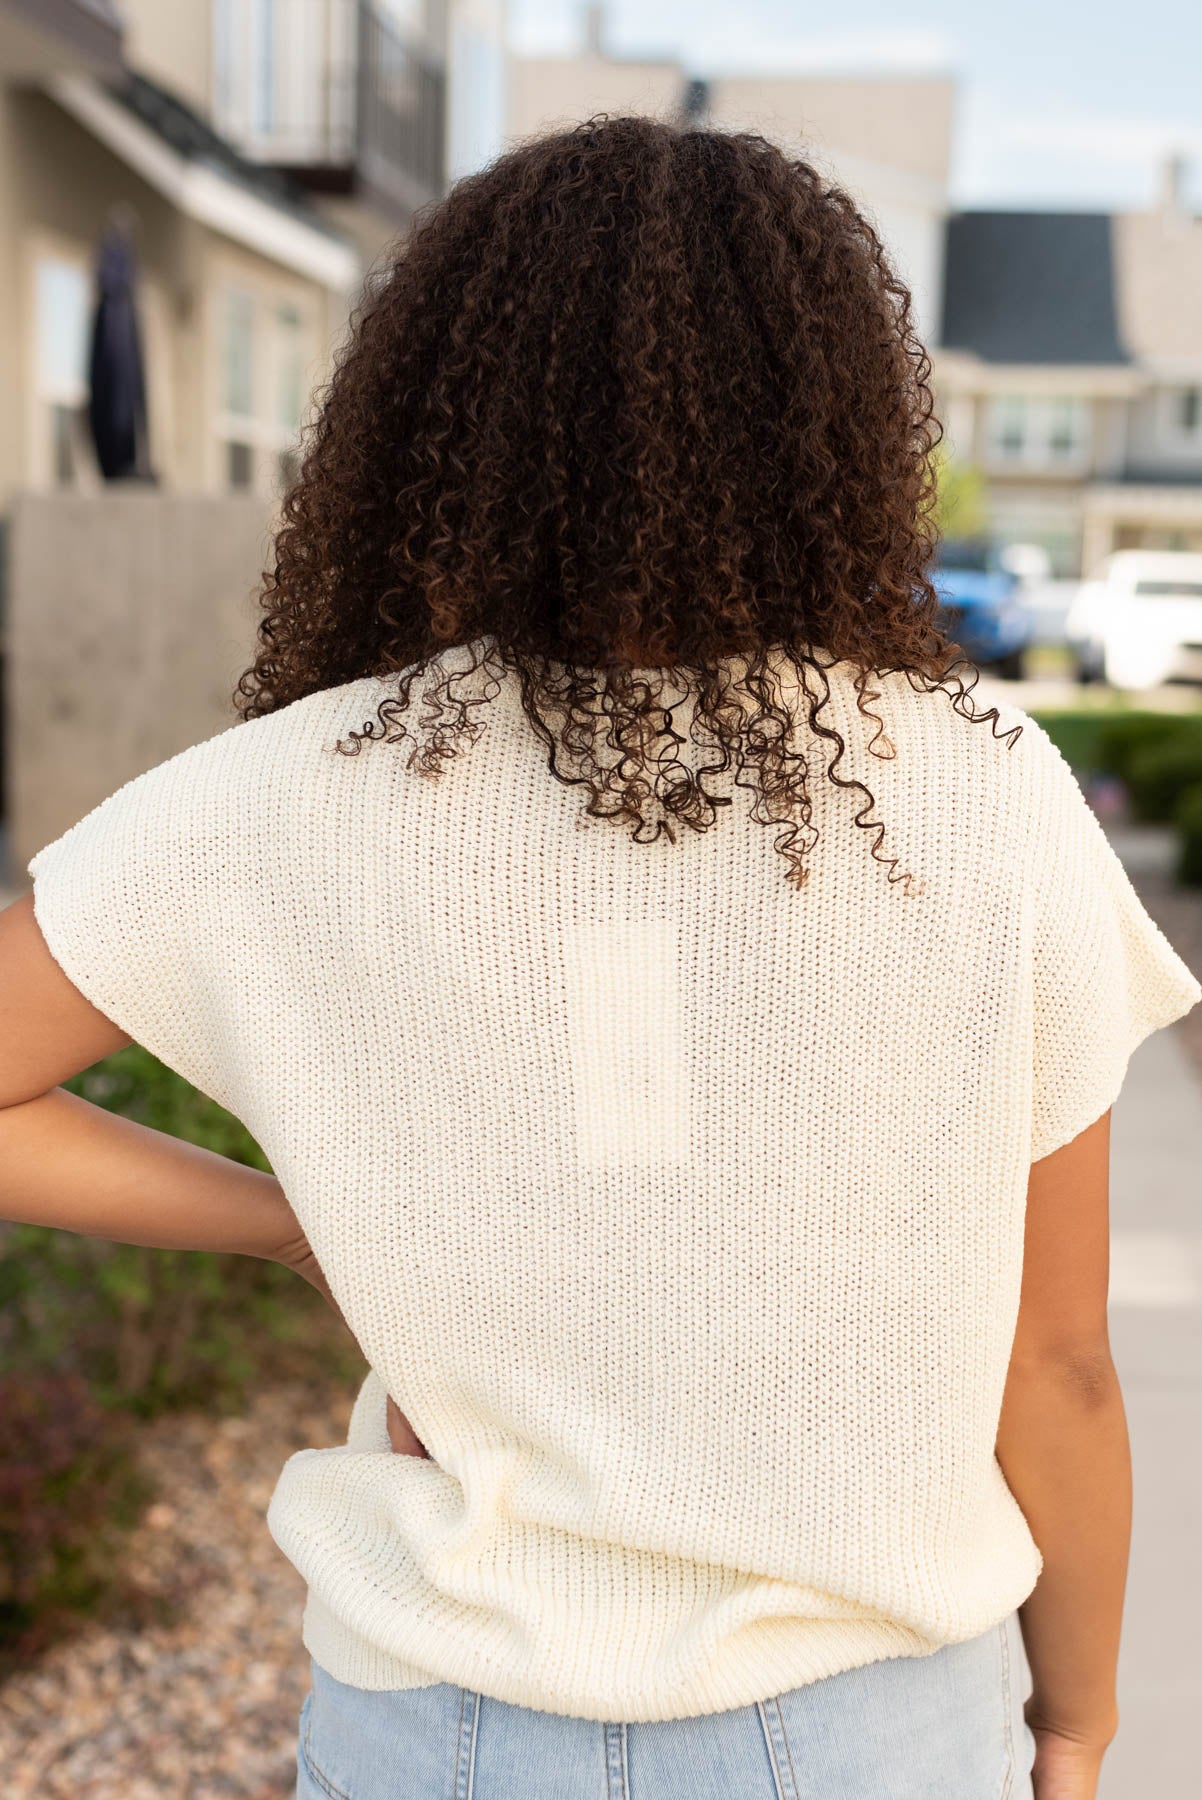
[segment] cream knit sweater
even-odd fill
[[[1144,910],[1067,765],[1038,724],[1009,704],[998,726],[971,723],[897,674],[876,681],[893,759],[871,756],[846,665],[833,667],[829,718],[849,741],[841,772],[863,776],[915,893],[889,883],[852,818],[865,799],[826,780],[827,743],[811,765],[819,840],[800,891],[728,771],[715,826],[646,845],[604,820],[581,830],[582,792],[554,781],[509,677],[483,714],[486,729],[432,782],[404,769],[407,744],[335,754],[334,739],[373,716],[386,684],[365,678],[227,729],[130,781],[32,859],[36,913],[52,952],[85,995],[137,1040],[243,1120],[269,1156],[370,1366],[343,1446],[299,1450],[285,1463],[266,1514],[271,1534],[308,1583],[304,1645],[339,1680],[376,1690],[448,1681],[549,1712],[635,1721],[725,1710],[883,1657],[921,1655],[984,1631],[1029,1595],[1042,1560],[993,1452],[1018,1302],[1028,1166],[1075,1136],[1115,1101],[1133,1047],[1202,999],[1202,989]],[[393,1455],[384,1424],[390,1391],[433,1457]]]

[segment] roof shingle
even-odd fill
[[[1082,365],[1125,364],[1132,361],[1119,332],[1112,222],[1109,214],[969,211],[953,215],[947,225],[941,340],[944,348],[970,351],[993,363]]]

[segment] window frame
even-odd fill
[[[37,491],[76,492],[93,487],[96,477],[86,426],[88,395],[87,361],[90,344],[91,321],[95,303],[94,251],[91,245],[52,233],[38,232],[29,237],[26,248],[27,345],[25,395],[27,426],[26,440],[27,480]],[[43,386],[43,311],[41,301],[41,272],[49,263],[72,269],[80,277],[85,296],[79,378],[69,394],[52,394]],[[61,481],[56,468],[56,416],[59,411],[68,412],[76,456],[73,480]]]
[[[988,466],[991,470],[1079,474],[1089,466],[1092,422],[1092,402],[1089,396],[1064,391],[1043,393],[1017,389],[1001,389],[986,396],[985,441]],[[1022,408],[1023,428],[1020,447],[1012,453],[1002,447],[1005,414],[1015,408]],[[1054,453],[1057,410],[1067,408],[1072,422],[1066,451]]]
[[[213,483],[220,492],[278,497],[286,483],[282,460],[297,451],[316,373],[319,353],[317,309],[312,297],[285,283],[268,280],[231,264],[216,270],[212,294],[213,366],[211,393],[211,439],[213,443]],[[238,294],[250,302],[250,410],[243,415],[229,406],[227,338],[230,299]],[[279,397],[287,356],[298,356],[299,417],[295,425],[282,421]],[[246,446],[250,464],[250,481],[244,485],[230,483],[229,468],[235,446]],[[286,328],[281,320],[290,314],[295,324]],[[289,349],[288,334],[295,333]]]
[[[1174,448],[1202,450],[1202,376],[1195,380],[1178,382],[1166,386],[1161,390],[1160,433],[1162,439]],[[1195,419],[1190,427],[1182,422],[1182,402],[1191,394],[1195,400]]]

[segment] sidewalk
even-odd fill
[[[1173,1800],[1194,1791],[1197,1778],[1197,1711],[1202,1701],[1202,1660],[1194,1620],[1196,1596],[1202,1591],[1202,1151],[1202,1090],[1175,1025],[1152,1035],[1133,1054],[1124,1089],[1112,1113],[1110,1336],[1125,1398],[1134,1470],[1133,1540],[1125,1608],[1119,1684],[1120,1730],[1105,1762],[1098,1800],[1135,1800],[1147,1793]]]

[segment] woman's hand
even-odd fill
[[[297,1273],[319,1292],[345,1326],[347,1322],[338,1306],[308,1241],[298,1224],[294,1235],[290,1236],[277,1255],[277,1260]],[[387,1427],[390,1446],[395,1453],[425,1458],[430,1457],[428,1452],[390,1395],[387,1400]]]
[[[289,1237],[276,1253],[275,1259],[298,1274],[320,1293],[331,1309],[345,1326],[350,1329],[336,1301],[304,1233],[297,1223],[295,1235]]]
[[[1090,1742],[1069,1736],[1029,1718],[1028,1723],[1036,1741],[1036,1752],[1032,1772],[1034,1800],[1095,1800],[1103,1757],[1109,1741]]]
[[[386,1410],[389,1441],[395,1453],[429,1459],[429,1453],[414,1432],[412,1427],[393,1400],[389,1395]]]

